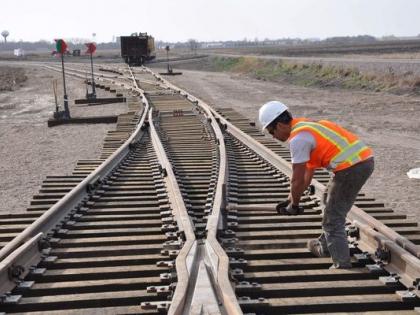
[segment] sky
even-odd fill
[[[148,0],[120,0],[116,1],[82,0],[59,1],[55,0],[0,0],[0,32],[7,29],[10,33],[8,40],[36,41],[41,39],[51,41],[55,38],[80,38],[102,42],[112,41],[115,36],[128,35],[134,32],[148,32],[158,40],[175,42],[193,39],[200,41],[241,40],[245,38],[249,40],[271,38],[324,38],[336,36],[372,35],[379,37],[388,35],[403,36],[415,36],[420,34],[420,0],[261,0]]]

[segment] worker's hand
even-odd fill
[[[276,207],[277,211],[280,215],[294,215],[303,214],[303,207],[289,203],[286,207],[280,207],[280,204]]]

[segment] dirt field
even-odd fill
[[[34,194],[38,191],[43,179],[48,175],[61,175],[70,174],[79,159],[97,158],[107,131],[114,128],[114,124],[80,125],[66,125],[48,128],[47,121],[55,107],[52,86],[53,79],[58,79],[59,95],[62,96],[61,79],[61,74],[38,67],[20,65],[16,69],[17,74],[23,72],[27,76],[27,80],[14,87],[12,91],[0,91],[0,212],[20,212],[25,210]],[[70,109],[72,116],[79,116],[116,114],[127,111],[126,104],[113,104],[89,107],[76,106],[71,103]],[[83,98],[85,94],[85,85],[79,80],[72,79],[67,77],[67,85],[69,99]],[[98,91],[98,96],[109,96],[107,92]]]
[[[257,110],[265,102],[271,100],[280,100],[286,103],[296,117],[303,116],[315,119],[327,119],[335,121],[355,132],[374,149],[376,162],[376,170],[365,187],[365,192],[399,212],[405,213],[420,223],[420,180],[409,179],[405,174],[409,169],[420,166],[420,96],[402,96],[383,93],[312,88],[307,88],[276,82],[265,82],[224,73],[184,70],[184,75],[169,78],[172,82],[184,88],[213,106],[222,107],[233,107],[251,119],[257,122]],[[176,69],[181,69],[182,65],[178,64]]]

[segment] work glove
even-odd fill
[[[276,207],[278,214],[283,215],[294,215],[303,214],[303,207],[296,205],[291,204],[290,201],[287,200],[286,202],[280,202]]]

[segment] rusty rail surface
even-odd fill
[[[141,116],[133,112],[119,118],[119,129],[107,137],[100,159],[80,162],[72,178],[52,177],[45,181],[44,192],[28,210],[40,216],[1,250],[0,274],[2,299],[0,305],[0,312],[44,314],[143,313],[194,314],[268,314],[291,313],[382,312],[415,313],[418,305],[420,269],[417,225],[385,208],[372,199],[360,194],[348,217],[348,226],[354,268],[349,270],[329,270],[330,258],[314,258],[305,247],[306,240],[317,236],[321,231],[321,201],[329,173],[317,172],[314,179],[315,195],[303,196],[304,216],[277,216],[274,203],[288,195],[291,170],[288,152],[281,144],[265,137],[254,125],[233,110],[213,108],[148,69],[108,66],[101,69],[112,74],[97,75],[98,88],[114,93],[127,93],[130,109],[140,102],[143,107]],[[81,65],[71,64],[68,75],[84,80],[86,71]],[[23,215],[13,217],[26,222]],[[56,71],[58,67],[42,65]]]

